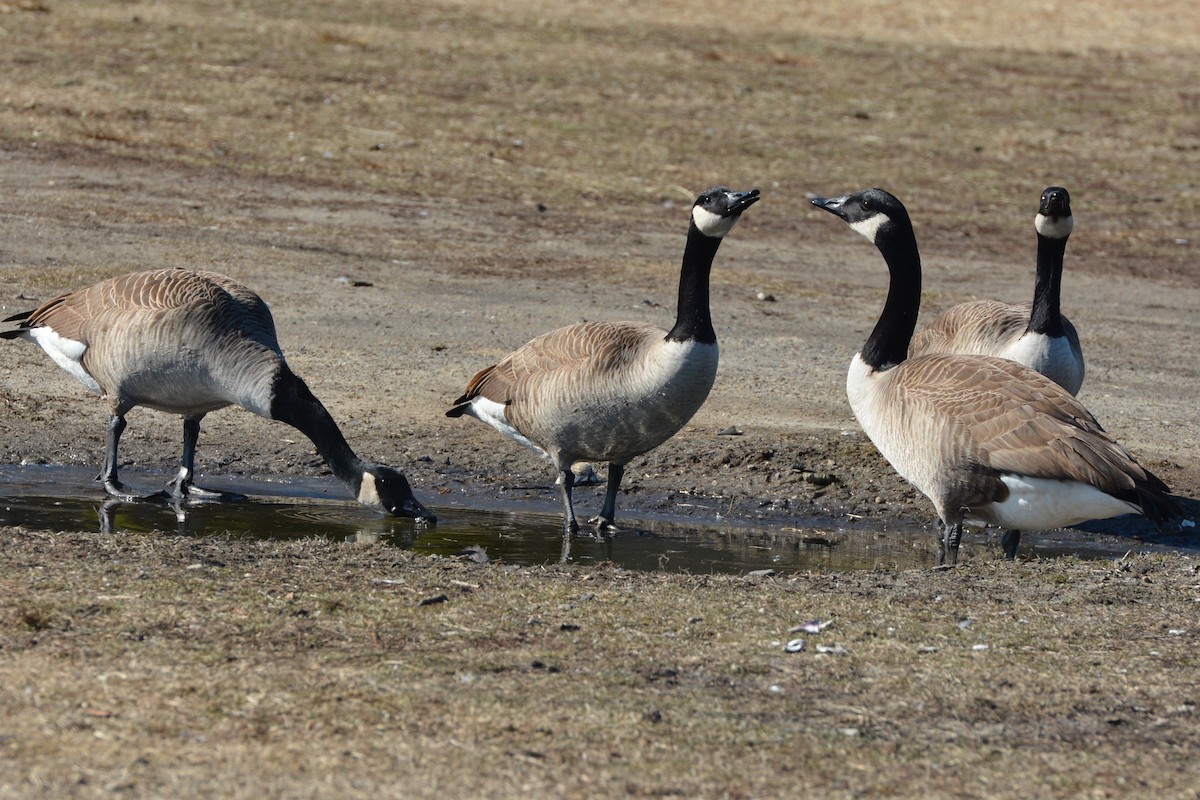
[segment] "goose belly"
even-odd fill
[[[1093,486],[1082,482],[1036,478],[1010,474],[1001,475],[1001,481],[1009,488],[1009,495],[1003,502],[995,502],[971,511],[971,516],[997,526],[1020,530],[1040,530],[1064,527],[1095,519],[1104,519],[1131,513],[1140,513],[1140,507],[1114,497]]]
[[[277,352],[252,340],[236,337],[188,339],[165,342],[151,340],[112,342],[108,348],[97,344],[88,360],[92,372],[110,395],[115,395],[119,404],[126,407],[143,406],[186,416],[196,416],[230,405],[237,405],[269,419],[274,380],[282,362]]]
[[[704,403],[715,380],[718,360],[718,349],[716,343],[656,342],[645,358],[635,360],[591,383],[550,387],[542,397],[542,412],[534,419],[529,437],[563,461],[591,460],[623,463],[656,447],[678,432]]]
[[[141,406],[186,416],[200,415],[229,405],[233,402],[228,393],[211,372],[201,363],[173,360],[158,366],[150,364],[126,374],[119,386],[119,393],[123,402],[131,406]]]

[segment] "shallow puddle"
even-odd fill
[[[407,520],[377,515],[344,498],[342,487],[321,479],[234,479],[208,476],[203,486],[250,495],[248,502],[178,505],[161,502],[120,502],[106,499],[88,470],[70,467],[0,465],[0,524],[50,531],[92,529],[110,533],[159,531],[182,535],[290,539],[312,537],[386,544],[428,554],[455,556],[484,553],[490,561],[523,565],[611,562],[626,569],[702,573],[743,573],[767,569],[780,572],[910,568],[933,565],[932,531],[884,532],[871,528],[766,527],[723,521],[662,517],[624,519],[627,528],[611,538],[572,537],[564,548],[560,515],[522,507],[470,508],[454,505],[430,505],[439,522],[426,526]],[[1084,557],[1114,557],[1136,546],[1140,551],[1156,548],[1123,540],[1108,543],[1086,542],[1069,532],[1025,538],[1021,554],[1048,556],[1071,553]],[[132,486],[149,487],[159,478],[130,471],[122,474]],[[999,551],[980,535],[963,546]]]

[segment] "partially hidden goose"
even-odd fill
[[[814,198],[811,203],[838,216],[878,247],[891,272],[888,294],[878,322],[851,363],[846,384],[850,406],[863,430],[896,471],[930,499],[940,519],[939,563],[955,564],[964,519],[1009,529],[1002,537],[1006,557],[1014,558],[1022,529],[1050,529],[1138,511],[1163,528],[1174,522],[1192,526],[1164,483],[1144,468],[1104,430],[1083,405],[1059,385],[1016,361],[993,357],[951,354],[907,355],[920,306],[921,262],[909,215],[897,197],[877,188],[835,198]]]
[[[909,348],[909,357],[931,353],[949,353],[996,356],[1017,361],[1039,372],[1059,384],[1073,395],[1077,395],[1084,379],[1085,367],[1079,338],[1074,325],[1059,311],[1063,263],[1067,240],[1073,229],[1073,219],[1068,191],[1061,187],[1049,187],[1042,193],[1035,223],[1037,238],[1036,277],[1032,303],[1010,304],[987,300],[965,302],[954,306],[916,333]]]
[[[0,339],[25,338],[38,344],[64,370],[107,401],[111,412],[101,479],[108,494],[120,499],[135,499],[133,492],[118,480],[118,447],[129,410],[140,405],[183,416],[182,467],[169,485],[167,496],[177,499],[223,499],[231,496],[193,486],[195,450],[202,418],[209,412],[232,404],[295,427],[310,438],[337,478],[349,487],[361,504],[382,512],[431,521],[435,518],[415,498],[406,477],[398,469],[364,462],[352,451],[329,412],[287,365],[277,340],[274,322],[267,305],[255,292],[227,277],[210,272],[168,269],[125,274],[50,300],[38,308],[3,320],[18,325],[0,331]]]
[[[745,210],[760,198],[757,189],[737,193],[719,185],[702,193],[692,206],[680,277],[676,321],[671,331],[642,322],[586,322],[563,327],[535,338],[497,363],[477,373],[447,413],[448,417],[472,416],[551,460],[560,475],[566,535],[579,531],[571,497],[576,478],[570,467],[580,461],[608,463],[606,495],[600,515],[592,520],[598,532],[614,529],[616,497],[627,462],[655,448],[679,431],[703,404],[714,382],[718,363],[718,345],[710,314],[709,276],[714,257],[722,241]]]

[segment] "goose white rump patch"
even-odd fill
[[[1064,481],[1007,474],[1001,476],[1001,481],[1009,488],[1010,496],[1003,502],[991,504],[988,509],[994,517],[994,525],[1020,530],[1039,530],[1063,527],[1095,519],[1104,519],[1129,513],[1140,513],[1140,507],[1114,497],[1091,485],[1075,481]]]
[[[93,392],[99,395],[102,391],[98,383],[86,370],[82,364],[82,358],[87,349],[87,344],[61,336],[51,328],[46,326],[28,328],[28,337],[38,344],[51,358],[59,366]]]
[[[489,425],[504,435],[532,449],[544,458],[548,458],[548,454],[519,432],[507,419],[504,412],[506,406],[479,395],[472,399],[467,413],[479,420]]]

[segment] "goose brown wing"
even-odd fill
[[[22,327],[48,326],[66,338],[90,345],[93,333],[110,325],[121,326],[141,312],[147,312],[152,317],[171,310],[197,304],[210,306],[211,323],[264,341],[276,350],[274,325],[266,305],[253,291],[229,278],[213,273],[175,269],[131,273],[99,282],[89,287],[54,298],[30,313],[22,323]]]
[[[556,329],[533,339],[497,363],[478,372],[469,382],[463,395],[453,404],[459,406],[478,396],[503,404],[511,403],[515,393],[532,391],[538,385],[548,383],[568,383],[577,375],[608,372],[619,368],[630,360],[647,338],[665,337],[666,331],[648,324],[612,322],[585,322]]]
[[[953,306],[915,334],[909,348],[909,356],[938,353],[982,354],[999,352],[1007,345],[1021,336],[1027,327],[1032,309],[1031,303],[1011,305],[993,301],[983,300],[963,303]]]
[[[1004,359],[985,357],[926,356],[906,361],[910,371],[905,382],[909,394],[922,396],[954,420],[955,446],[964,448],[979,469],[1046,479],[1079,481],[1124,498],[1146,484],[1165,489],[1159,480],[1141,466],[1100,425],[1081,403],[1047,378],[1019,364]]]

